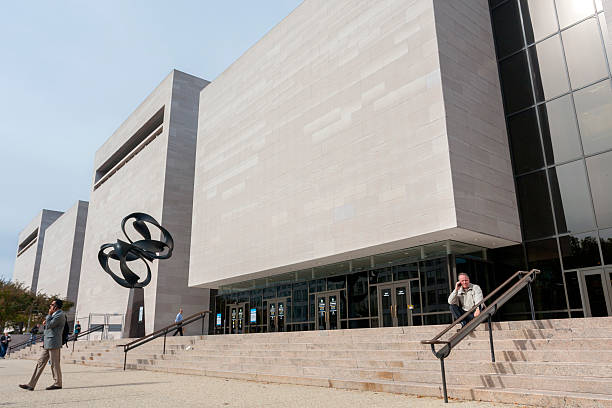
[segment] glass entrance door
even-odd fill
[[[412,325],[412,310],[414,307],[411,301],[411,284],[418,285],[418,280],[408,280],[410,281],[400,282],[392,284],[382,285],[378,286],[379,312],[379,319],[382,327],[388,327],[407,326]]]
[[[277,299],[272,299],[268,300],[268,317],[267,315],[268,323],[268,332],[279,332],[286,331],[286,318],[288,314],[288,305],[287,298],[281,298]]]
[[[239,304],[232,304],[228,305],[230,318],[229,321],[229,334],[240,334],[244,332],[245,323],[246,303],[241,303]]]
[[[592,317],[612,316],[612,291],[609,271],[606,272],[601,269],[595,269],[591,270],[582,270],[578,272],[581,280],[583,305],[585,316]]]
[[[316,326],[317,330],[334,330],[340,328],[340,322],[339,299],[340,299],[339,292],[331,292],[333,293],[317,294],[317,322]]]

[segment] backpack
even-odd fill
[[[67,342],[68,342],[69,332],[69,326],[67,322],[67,320],[65,320],[65,322],[62,334],[62,345],[66,345],[66,347],[68,347]]]

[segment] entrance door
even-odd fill
[[[612,316],[612,290],[610,280],[610,273],[600,269],[595,269],[591,270],[583,270],[579,271],[582,289],[582,297],[585,316],[592,317]]]
[[[333,292],[331,293],[317,294],[317,324],[316,326],[317,330],[334,330],[340,328],[340,321],[339,304],[340,296],[339,292]]]
[[[281,298],[277,299],[268,299],[268,332],[281,332],[286,331],[286,317],[288,312],[287,307],[288,305],[287,298]]]
[[[419,285],[417,279],[397,283],[378,286],[379,312],[379,320],[383,327],[388,327],[407,326],[412,325],[412,312],[413,306],[411,300],[411,284]]]
[[[240,334],[244,332],[245,323],[246,303],[242,303],[240,304],[232,304],[228,305],[229,309],[230,322],[229,323],[229,334]]]

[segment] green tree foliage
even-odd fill
[[[60,297],[45,294],[41,292],[33,293],[26,287],[22,284],[0,279],[0,331],[7,326],[11,326],[21,331],[24,327],[40,324],[45,317],[52,299]],[[67,300],[63,299],[63,311],[69,310],[74,304]]]

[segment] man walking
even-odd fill
[[[182,337],[183,335],[183,329],[181,324],[183,320],[183,314],[182,316],[183,310],[184,309],[180,308],[178,313],[175,319],[175,323],[178,323],[178,327],[173,336],[176,336],[179,332]]]
[[[63,302],[58,299],[54,299],[51,303],[48,314],[43,322],[44,331],[43,338],[43,350],[41,354],[29,383],[25,384],[20,384],[19,387],[30,391],[33,391],[39,378],[43,371],[47,362],[51,359],[51,368],[54,381],[54,384],[46,388],[48,390],[62,389],[62,376],[60,364],[60,354],[62,343],[62,337],[64,326],[66,321],[66,317],[62,310]]]
[[[472,284],[470,282],[469,276],[465,273],[460,273],[458,277],[459,280],[456,284],[455,288],[448,298],[448,301],[453,318],[453,322],[460,317],[483,299],[483,294],[481,289],[478,285]],[[461,327],[463,327],[475,317],[479,316],[481,310],[478,308],[461,321]]]

